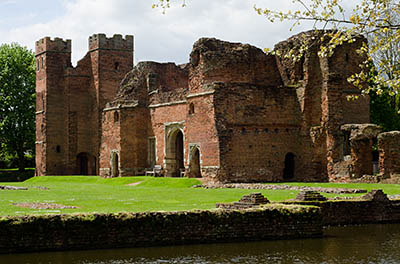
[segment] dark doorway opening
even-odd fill
[[[283,179],[286,180],[291,180],[294,178],[295,166],[295,155],[292,153],[290,152],[286,154],[285,159],[284,165],[285,165],[283,173]]]
[[[175,148],[175,156],[177,167],[177,172],[176,170],[177,175],[178,177],[181,169],[184,169],[184,154],[183,137],[183,133],[180,131],[178,131],[176,135]]]
[[[373,175],[376,175],[380,173],[379,162],[379,156],[378,145],[378,141],[376,137],[372,139],[372,171]]]
[[[82,175],[96,175],[97,171],[96,170],[96,158],[92,155],[88,153],[84,152],[82,152],[77,155],[76,160],[76,165],[75,174]]]
[[[194,178],[201,178],[200,161],[200,152],[198,147],[195,147],[194,150],[192,150],[191,156],[189,164],[189,175],[187,176]]]
[[[89,175],[89,158],[87,153],[81,153],[77,155],[78,175]]]
[[[111,175],[112,177],[116,177],[119,176],[119,157],[117,152],[112,152],[111,163]]]
[[[155,138],[149,138],[148,141],[148,164],[149,168],[153,168],[155,166],[156,162],[156,143]]]

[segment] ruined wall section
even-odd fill
[[[121,151],[121,140],[120,117],[120,109],[116,108],[106,108],[103,113],[102,118],[102,138],[99,156],[99,175],[103,177],[111,177],[112,174],[112,166],[116,164],[112,164],[113,160],[113,153],[119,156]],[[117,166],[120,167],[119,162],[118,162]],[[114,177],[119,175],[113,175]]]
[[[37,95],[36,110],[36,175],[56,175],[63,174],[66,160],[67,132],[64,128],[66,122],[64,113],[66,105],[64,98],[65,91],[64,86],[65,82],[64,77],[64,69],[71,65],[71,41],[58,38],[51,40],[48,36],[36,42],[35,50],[36,58],[36,91]]]
[[[100,152],[100,175],[106,177],[142,175],[147,165],[147,131],[146,126],[149,118],[147,108],[138,105],[137,101],[127,101],[115,107],[104,108],[102,124],[103,129],[102,136],[102,142]],[[113,173],[113,167],[116,167],[116,173]],[[116,161],[116,154],[118,157]]]
[[[290,152],[296,156],[297,165],[296,170],[302,171],[302,160],[298,145],[293,139],[298,136],[301,117],[295,89],[284,87],[274,56],[265,54],[262,50],[248,45],[205,38],[195,42],[190,61],[190,86],[188,98],[206,98],[213,104],[208,107],[207,118],[213,125],[205,131],[204,136],[209,137],[209,141],[219,143],[211,150],[215,153],[219,153],[219,160],[216,159],[217,170],[208,177],[215,181],[273,181],[282,180],[285,155]],[[190,99],[187,100],[190,108]],[[191,122],[195,122],[195,118]]]
[[[201,177],[205,178],[210,182],[214,182],[218,180],[217,176],[219,172],[220,159],[219,140],[216,125],[214,103],[215,101],[214,94],[193,94],[188,96],[185,109],[186,119],[186,130],[188,150],[186,157],[186,167],[189,172],[192,167],[191,163],[191,157],[196,149],[196,147],[199,151],[200,159],[200,164]]]
[[[304,121],[303,126],[309,127],[314,126],[319,126],[321,119],[321,99],[322,77],[321,69],[319,63],[318,52],[320,48],[316,40],[320,38],[323,32],[313,31],[296,35],[275,45],[274,51],[277,55],[276,57],[277,65],[285,85],[296,90],[303,115]],[[299,54],[299,50],[304,50],[303,55]]]
[[[113,101],[107,104],[105,111],[111,110],[120,112],[121,118],[121,122],[112,124],[105,121],[103,128],[112,129],[116,125],[120,131],[119,135],[109,135],[103,130],[101,154],[102,158],[109,159],[111,148],[118,149],[120,154],[120,176],[143,174],[145,168],[150,167],[149,160],[149,140],[155,138],[156,150],[156,164],[166,167],[165,158],[166,127],[174,123],[184,124],[186,115],[186,96],[188,88],[188,72],[185,67],[178,66],[172,63],[140,62],[132,71],[127,74],[121,83],[117,95]],[[107,161],[102,165],[102,170],[106,171]],[[108,113],[103,114],[103,120],[107,120]],[[114,138],[114,136],[120,137],[117,143]]]
[[[327,170],[330,181],[342,181],[347,179],[337,178],[338,173],[337,169],[341,169],[336,165],[343,161],[344,156],[343,152],[344,140],[344,135],[340,129],[341,125],[348,123],[369,123],[369,98],[365,97],[357,100],[349,101],[347,96],[356,95],[360,95],[360,91],[353,87],[352,84],[348,83],[347,79],[351,74],[360,72],[359,64],[362,58],[354,52],[362,45],[362,42],[366,40],[358,36],[353,44],[344,44],[336,48],[334,54],[330,57],[324,57],[320,58],[320,63],[323,75],[322,102],[322,125],[326,132],[327,166]],[[351,55],[357,57],[350,57]]]
[[[218,40],[214,38],[202,38],[194,43],[192,51],[190,55],[190,72],[189,79],[190,93],[193,94],[210,91],[208,85],[214,82],[220,82],[227,83],[231,82],[240,83],[249,83],[258,85],[271,86],[282,83],[281,78],[276,67],[273,56],[266,56],[263,51],[248,44],[234,43]]]
[[[346,124],[341,126],[341,130],[345,135],[346,140],[343,142],[344,146],[343,151],[344,158],[335,164],[335,179],[339,179],[343,181],[355,180],[365,175],[373,175],[373,141],[382,130],[377,125],[371,124]]]
[[[187,166],[188,152],[188,125],[186,121],[187,115],[186,97],[188,92],[188,70],[186,65],[177,66],[173,63],[153,63],[152,68],[146,76],[146,85],[149,98],[150,119],[148,125],[148,136],[145,141],[150,142],[151,138],[155,140],[155,164],[160,165],[164,168],[166,176],[178,176],[178,165],[176,159],[175,141],[178,132],[181,132],[183,136],[183,160],[184,166]]]
[[[391,178],[397,178],[397,183],[399,182],[400,174],[400,131],[392,131],[390,132],[381,133],[378,137],[379,161],[380,172],[380,176],[384,179]]]
[[[336,163],[343,161],[343,147],[344,135],[340,129],[341,125],[348,123],[369,123],[369,97],[361,97],[359,90],[347,81],[348,77],[360,71],[359,64],[365,59],[356,52],[360,48],[365,39],[355,36],[353,43],[340,45],[335,50],[333,55],[329,57],[320,57],[318,53],[321,45],[327,45],[327,37],[321,40],[322,36],[330,31],[317,31],[313,30],[296,35],[276,45],[275,50],[277,57],[278,67],[285,85],[296,89],[303,117],[301,130],[302,142],[310,147],[305,148],[304,158],[311,161],[311,174],[319,174],[327,170],[327,174],[322,175],[322,180],[328,180],[328,174],[332,179],[333,175],[340,173],[339,168],[335,168]],[[360,96],[358,100],[348,100],[349,96]],[[304,54],[300,55],[298,50],[303,50]]]
[[[294,154],[296,166],[293,180],[299,180],[304,173],[302,167],[304,166],[301,151],[301,141],[299,137],[299,112],[295,93],[292,89],[284,87],[259,87],[246,84],[225,84],[215,88],[215,107],[221,159],[221,166],[225,171],[228,178],[224,181],[239,182],[282,181],[285,164],[285,156],[289,153]]]
[[[302,148],[302,158],[307,167],[308,180],[313,181],[327,181],[326,168],[326,148],[324,132],[321,123],[322,110],[321,106],[322,102],[322,85],[323,79],[318,54],[319,48],[318,42],[323,32],[310,31],[296,35],[275,45],[275,49],[277,65],[285,85],[286,86],[296,91],[298,103],[300,107],[301,115],[299,122],[300,128],[299,135]],[[299,54],[299,50],[303,50],[304,54]]]
[[[64,110],[65,122],[64,126],[67,131],[67,148],[64,150],[67,152],[65,169],[64,174],[80,174],[81,172],[79,163],[76,156],[80,153],[85,153],[90,154],[93,159],[96,155],[96,140],[92,135],[92,131],[96,129],[96,116],[93,116],[93,110],[96,106],[95,93],[92,81],[91,62],[89,54],[86,54],[84,58],[79,61],[76,67],[70,67],[66,69],[64,74],[65,82],[65,90],[64,99],[66,103],[66,106]],[[96,171],[91,171],[90,174],[97,174]]]
[[[148,142],[147,137],[148,133],[146,125],[147,125],[149,118],[149,113],[148,108],[142,106],[138,106],[126,104],[120,111],[121,115],[120,126],[121,135],[120,146],[120,176],[144,175],[145,168],[148,168],[147,160]]]
[[[94,153],[99,157],[101,141],[101,134],[103,130],[101,122],[102,118],[102,111],[105,107],[107,102],[112,101],[115,97],[120,83],[127,73],[133,69],[133,36],[128,35],[124,38],[120,35],[115,35],[108,39],[105,34],[96,34],[89,37],[89,51],[91,62],[93,77],[93,89],[95,92],[95,106],[92,110],[92,114],[95,119],[95,125],[90,135],[94,138],[95,143],[94,148]]]

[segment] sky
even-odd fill
[[[88,37],[97,33],[105,33],[109,38],[115,34],[134,35],[135,41],[135,62],[152,60],[162,62],[175,62],[179,64],[188,62],[193,43],[201,37],[213,37],[233,42],[249,43],[260,48],[273,48],[274,44],[284,40],[292,35],[312,28],[310,24],[303,24],[290,31],[291,23],[285,22],[270,23],[265,17],[257,15],[253,8],[255,4],[261,7],[284,11],[295,8],[291,0],[186,0],[187,5],[184,9],[178,4],[180,0],[175,0],[177,4],[163,14],[161,9],[153,9],[151,5],[159,0],[12,0],[0,0],[0,43],[7,43],[16,42],[33,50],[35,41],[46,36],[72,40],[72,60],[74,65],[87,53]]]

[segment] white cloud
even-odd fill
[[[16,2],[16,0],[0,0],[0,5],[6,5],[15,4]]]
[[[256,14],[253,8],[255,2],[261,6],[268,4],[270,8],[285,10],[290,9],[291,1],[235,0],[218,1],[214,0],[191,0],[185,9],[178,6],[171,8],[164,16],[160,9],[152,9],[151,4],[154,0],[80,0],[70,1],[64,0],[65,13],[60,17],[41,23],[21,26],[7,30],[0,30],[2,41],[8,42],[16,41],[33,49],[35,41],[45,36],[68,38],[72,40],[74,62],[82,58],[87,51],[87,38],[94,33],[106,33],[109,37],[116,33],[125,35],[130,34],[135,35],[135,60],[175,61],[179,63],[187,62],[193,42],[204,36],[215,37],[230,41],[250,43],[261,48],[269,47],[295,33],[289,31],[290,24],[277,22],[273,24],[269,23],[265,18]],[[302,25],[297,31],[311,26]]]

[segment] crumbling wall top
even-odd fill
[[[341,45],[338,45],[337,48],[332,56],[320,57],[318,53],[321,49],[319,47],[328,45],[330,37],[326,34],[338,32],[331,30],[309,30],[311,31],[302,32],[276,44],[274,48],[274,52],[277,55],[278,63],[282,77],[286,85],[290,85],[297,84],[309,75],[309,69],[313,67],[322,58],[333,58],[340,54],[345,55],[346,59],[343,60],[349,60],[350,56],[361,58],[361,56],[355,52],[346,55],[341,48],[346,47],[352,47],[348,50],[356,50],[361,44],[367,40],[361,35],[357,35],[351,36],[356,40],[349,44],[345,42]],[[335,62],[335,64],[340,70],[344,70],[341,64]],[[360,63],[353,59],[350,63],[357,65]],[[324,70],[335,71],[334,67],[332,68],[320,69]]]
[[[380,132],[381,132],[381,128],[378,126],[374,124],[346,124],[341,126],[341,130],[344,131],[350,132],[350,140],[358,140],[371,139],[377,137]]]
[[[259,84],[267,86],[278,86],[282,84],[281,78],[276,66],[275,56],[266,54],[260,49],[249,44],[235,43],[224,41],[214,38],[201,38],[194,43],[192,51],[190,55],[190,63],[191,79],[196,81],[196,77],[204,83],[219,82],[227,82],[248,83]]]
[[[300,33],[293,36],[292,36],[286,40],[280,42],[275,45],[275,50],[284,50],[299,47],[303,44],[307,43],[309,45],[314,45],[315,43],[319,43],[321,38],[325,33],[329,33],[331,31],[323,30],[308,30],[310,31],[302,32]]]
[[[93,34],[93,35],[89,37],[89,51],[100,49],[118,50],[123,51],[132,51],[133,53],[133,39],[134,39],[132,35],[126,35],[124,39],[121,34],[115,34],[113,37],[109,38],[104,34]]]
[[[379,134],[378,139],[378,140],[382,141],[383,140],[389,140],[387,141],[393,140],[397,140],[400,144],[400,131],[389,131],[391,132],[386,132]]]
[[[181,94],[182,90],[188,90],[188,72],[187,68],[178,66],[174,63],[161,63],[149,61],[138,63],[125,77],[122,81],[117,93],[116,100],[138,100],[142,102],[148,100],[149,95],[154,94],[154,95],[166,92],[177,93]]]
[[[56,38],[53,40],[49,37],[45,37],[35,42],[35,54],[38,55],[42,53],[47,51],[60,52],[71,53],[71,41],[70,39],[64,40],[61,38]]]

